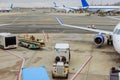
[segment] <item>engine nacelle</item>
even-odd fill
[[[97,34],[94,39],[95,44],[99,47],[100,46],[102,46],[105,40],[104,36],[101,34]]]

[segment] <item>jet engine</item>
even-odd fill
[[[102,46],[105,40],[104,36],[101,34],[97,34],[94,39],[95,44],[99,47],[100,46]]]

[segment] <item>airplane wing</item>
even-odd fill
[[[91,31],[103,34],[113,35],[113,32],[109,31],[102,30],[96,29],[86,28],[88,27],[77,26],[65,24],[62,22],[62,20],[57,17],[56,18],[60,25],[69,27],[74,28],[81,29],[89,31]]]
[[[107,16],[107,17],[111,19],[120,20],[120,18],[118,18]]]

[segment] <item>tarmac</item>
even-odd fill
[[[93,25],[98,29],[108,30],[109,31],[113,31],[114,28],[119,21],[117,20],[113,20],[106,17],[102,17],[94,15],[90,16],[87,16],[79,14],[78,13],[74,15],[71,13],[53,13],[47,11],[42,9],[43,11],[37,10],[39,11],[25,11],[15,12],[15,11],[8,13],[1,13],[0,17],[0,24],[6,24],[1,26],[0,27],[0,32],[8,32],[23,36],[27,34],[36,36],[38,38],[43,38],[43,36],[42,32],[44,31],[44,32],[49,34],[49,38],[47,43],[46,41],[46,47],[42,48],[38,50],[31,50],[23,47],[19,47],[15,49],[5,50],[0,49],[0,80],[15,80],[18,78],[18,74],[21,66],[21,60],[18,56],[17,58],[16,55],[23,57],[25,60],[24,67],[34,67],[45,66],[49,75],[50,79],[53,80],[51,75],[52,67],[54,60],[55,55],[54,51],[54,47],[56,43],[69,43],[70,45],[71,52],[70,69],[69,78],[66,80],[70,80],[79,69],[86,61],[89,57],[92,57],[90,61],[86,64],[82,70],[77,76],[75,80],[109,80],[109,74],[110,70],[114,65],[115,67],[120,65],[120,61],[119,63],[120,58],[119,54],[114,50],[113,46],[107,45],[105,40],[105,44],[101,47],[97,48],[93,41],[94,37],[97,34],[95,33],[81,30],[60,26],[54,17],[58,16],[62,19],[64,23],[69,24],[83,26],[87,27]],[[116,16],[114,17],[120,18],[120,16]]]

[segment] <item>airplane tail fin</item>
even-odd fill
[[[82,6],[83,7],[88,7],[89,5],[87,1],[85,0],[81,0]]]
[[[12,5],[11,3],[10,8],[13,9],[13,4]]]
[[[53,2],[55,8],[56,6],[57,8],[57,6],[56,2]]]

